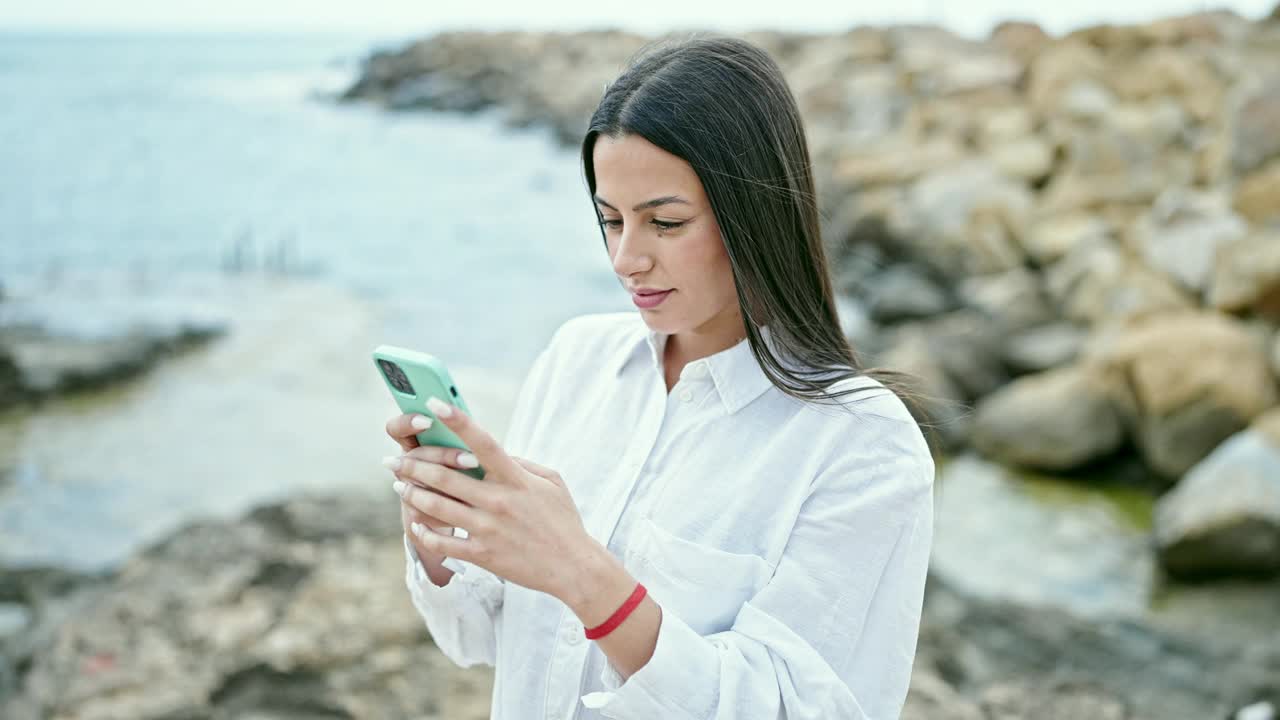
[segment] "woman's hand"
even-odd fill
[[[467,531],[468,538],[445,536],[426,530],[417,534],[420,543],[429,551],[471,562],[511,582],[567,600],[577,590],[577,571],[604,549],[586,530],[572,498],[558,472],[533,462],[508,455],[494,438],[460,409],[432,397],[427,406],[470,448],[487,474],[479,481],[454,469],[459,450],[432,446],[407,448],[395,473],[408,481],[396,487],[405,503],[419,512]]]
[[[432,420],[424,415],[407,413],[392,417],[386,424],[386,432],[405,452],[421,447],[416,438],[416,434],[431,427]],[[402,501],[401,506],[401,516],[403,528],[414,544],[418,544],[417,536],[412,529],[412,523],[418,523],[436,531],[447,533],[451,532],[452,526],[445,522],[422,512]],[[461,451],[453,451],[449,454],[445,454],[446,448],[436,448],[441,451],[438,462],[456,467],[464,467],[455,462]],[[397,473],[397,478],[402,479]]]

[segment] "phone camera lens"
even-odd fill
[[[379,364],[391,384],[396,390],[410,395],[414,394],[413,388],[407,377],[399,366],[391,362],[379,358]]]

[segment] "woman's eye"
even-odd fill
[[[681,227],[685,221],[675,222],[663,221],[654,219],[649,221],[661,230],[669,230]],[[598,222],[599,225],[612,229],[616,229],[622,225],[622,220],[618,219],[603,219]]]

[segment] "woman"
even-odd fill
[[[841,332],[820,237],[807,146],[795,101],[774,61],[758,47],[737,39],[695,36],[682,42],[650,45],[605,91],[582,145],[582,162],[610,262],[640,311],[582,315],[565,321],[536,360],[518,396],[504,447],[471,418],[436,399],[427,405],[433,415],[396,416],[386,429],[406,452],[390,459],[406,527],[407,585],[439,649],[458,665],[494,664],[493,718],[894,718],[901,712],[912,667],[932,536],[933,459],[919,426],[891,383],[863,371]],[[417,445],[414,435],[430,422],[445,422],[475,454]],[[481,483],[458,472],[479,460],[488,473]]]

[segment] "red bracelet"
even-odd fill
[[[637,582],[637,586],[626,601],[603,623],[594,628],[584,629],[586,639],[595,639],[605,636],[623,622],[640,603],[647,592],[642,583]]]

